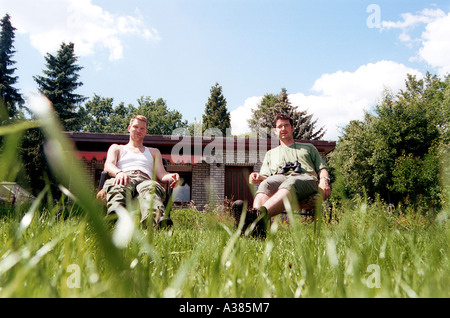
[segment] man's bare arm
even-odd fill
[[[117,159],[121,150],[117,144],[112,144],[109,148],[108,150],[106,159],[104,169],[110,176],[115,177],[116,175],[120,170],[117,166]]]
[[[173,188],[178,184],[180,178],[178,173],[170,173],[165,170],[162,162],[162,158],[161,154],[159,150],[155,148],[151,148],[150,151],[154,159],[156,171],[156,176],[158,180],[164,183],[166,183],[170,182],[170,187]]]
[[[116,144],[112,144],[108,150],[107,157],[105,163],[104,169],[110,176],[115,177],[114,184],[119,185],[125,185],[129,182],[129,178],[127,174],[121,171],[117,166],[117,162],[120,155],[120,146]]]

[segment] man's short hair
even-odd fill
[[[134,119],[145,122],[147,128],[148,126],[148,121],[146,117],[142,115],[137,115],[133,117],[132,117],[129,123],[130,127]]]
[[[289,115],[281,113],[276,115],[273,122],[273,126],[276,127],[276,124],[277,120],[289,120],[289,121],[292,127],[293,125],[294,127],[294,122],[292,118]]]

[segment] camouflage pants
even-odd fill
[[[163,202],[165,195],[165,189],[157,182],[141,175],[127,174],[130,178],[130,182],[126,185],[114,185],[114,178],[106,180],[103,188],[106,193],[107,207],[107,214],[113,213],[117,207],[121,205],[125,207],[128,200],[137,198],[139,202],[141,217],[141,223],[145,222],[148,218],[151,212],[153,213],[153,219],[155,223],[164,213],[164,206]]]

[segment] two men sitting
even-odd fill
[[[300,200],[318,192],[326,199],[331,193],[329,174],[325,163],[314,145],[295,142],[293,135],[294,130],[292,118],[284,114],[280,114],[275,117],[274,123],[275,131],[280,141],[280,145],[266,153],[259,173],[254,172],[249,175],[249,184],[259,184],[252,208],[246,214],[245,226],[250,225],[256,217],[260,218],[256,229],[264,235],[270,218],[279,214],[285,210],[284,198]],[[108,215],[112,213],[120,206],[126,206],[128,193],[139,199],[141,214],[141,223],[146,222],[150,215],[150,211],[153,211],[154,224],[164,215],[164,209],[163,200],[166,193],[159,182],[165,183],[169,182],[171,189],[175,187],[180,179],[178,173],[168,173],[164,168],[160,151],[156,148],[144,147],[143,142],[146,135],[148,126],[146,117],[139,115],[132,118],[128,127],[129,134],[129,142],[124,145],[112,144],[108,151],[104,169],[113,178],[106,180],[103,188],[106,193]],[[239,200],[233,204],[232,211],[237,224],[239,220],[245,202]],[[152,176],[156,176],[156,180],[152,180]],[[152,201],[154,206],[149,206]]]

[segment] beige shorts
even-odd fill
[[[316,177],[310,174],[304,173],[301,174],[297,173],[293,173],[289,175],[278,174],[271,176],[267,178],[260,184],[256,193],[264,193],[270,197],[274,195],[279,189],[286,189],[296,194],[298,201],[308,197],[312,194],[317,193],[318,189],[318,181]]]

